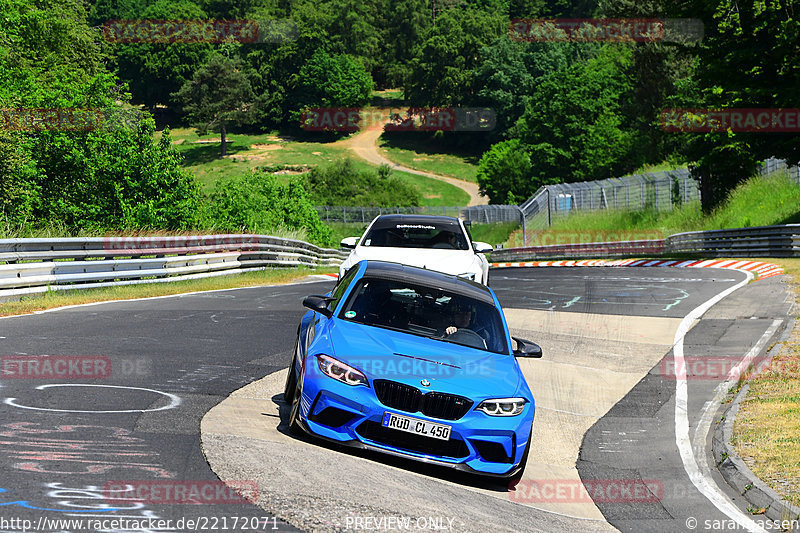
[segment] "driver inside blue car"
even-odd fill
[[[455,309],[452,318],[451,325],[445,328],[443,337],[461,336],[460,337],[473,335],[479,337],[482,342],[480,348],[486,348],[490,341],[491,335],[471,305],[460,302],[455,305]],[[466,344],[471,345],[468,341]]]
[[[472,310],[469,306],[459,305],[456,309],[453,316],[453,322],[455,325],[448,326],[445,330],[445,335],[452,335],[459,329],[464,328],[471,329],[470,327],[472,320]]]

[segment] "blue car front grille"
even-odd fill
[[[458,459],[469,456],[470,452],[464,440],[453,438],[447,441],[412,434],[384,427],[378,422],[367,420],[359,425],[356,431],[362,437],[377,443],[403,450],[428,455]]]
[[[471,400],[461,396],[437,392],[424,393],[415,387],[401,383],[387,380],[375,380],[373,384],[378,400],[387,407],[411,413],[421,412],[429,417],[447,420],[457,420],[461,418],[469,411],[473,404]]]

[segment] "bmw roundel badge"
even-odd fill
[[[422,379],[420,383],[423,387],[429,387],[431,383],[426,379]]]

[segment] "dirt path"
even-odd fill
[[[478,184],[455,178],[409,168],[393,162],[380,153],[376,143],[383,132],[382,125],[375,125],[354,135],[347,139],[336,143],[347,147],[359,157],[371,163],[379,165],[386,164],[396,170],[423,176],[446,182],[463,190],[469,194],[470,198],[469,205],[483,205],[488,204],[488,198],[480,196]]]

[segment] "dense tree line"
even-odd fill
[[[684,134],[662,131],[658,116],[665,107],[796,107],[800,38],[794,1],[729,4],[728,0],[610,0],[602,3],[586,0],[245,0],[225,3],[206,0],[129,0],[115,9],[97,1],[92,11],[96,24],[107,18],[180,16],[290,21],[297,28],[291,38],[268,43],[245,44],[238,49],[256,96],[254,128],[296,127],[300,111],[307,106],[355,106],[367,104],[372,87],[402,87],[408,106],[489,106],[497,111],[497,128],[489,134],[439,134],[439,141],[472,145],[475,150],[488,151],[480,174],[481,186],[494,203],[520,200],[545,183],[608,178],[668,159],[690,162],[703,187],[705,208],[710,209],[754,169],[756,161],[772,155],[797,161],[800,149],[794,134],[732,133]],[[701,41],[662,40],[634,43],[526,42],[509,38],[509,22],[519,18],[557,18],[562,17],[700,19],[705,35]],[[180,109],[175,90],[209,54],[209,45],[149,45],[115,46],[120,78],[129,81],[135,102]],[[511,166],[526,160],[524,175],[489,170]],[[512,158],[498,166],[500,157]]]
[[[145,107],[161,121],[219,131],[239,127],[262,131],[298,127],[303,109],[319,106],[358,107],[369,103],[373,88],[402,88],[409,106],[481,106],[495,109],[498,126],[489,133],[438,132],[438,142],[466,144],[483,153],[478,182],[493,203],[518,202],[546,183],[600,179],[627,173],[642,165],[671,159],[687,161],[701,180],[705,208],[712,208],[739,181],[749,176],[758,160],[774,155],[798,162],[800,146],[794,133],[673,133],[660,128],[659,115],[664,108],[798,108],[800,73],[800,0],[732,4],[727,0],[580,0],[99,0],[92,1],[0,0],[5,20],[0,39],[0,107],[95,108]],[[147,113],[135,128],[102,128],[87,132],[0,132],[0,208],[11,221],[54,219],[73,226],[188,228],[208,220],[197,185],[181,167],[167,135],[154,141],[154,123]],[[564,42],[527,42],[510,36],[509,21],[523,18],[632,17],[702,20],[705,34],[701,41],[668,40],[630,43]],[[262,37],[255,42],[122,42],[102,37],[109,21],[138,19],[183,20],[258,20]],[[267,192],[250,183],[241,185],[269,198],[292,191]],[[216,199],[237,197],[229,190],[219,190]],[[323,183],[324,172],[311,177]]]

